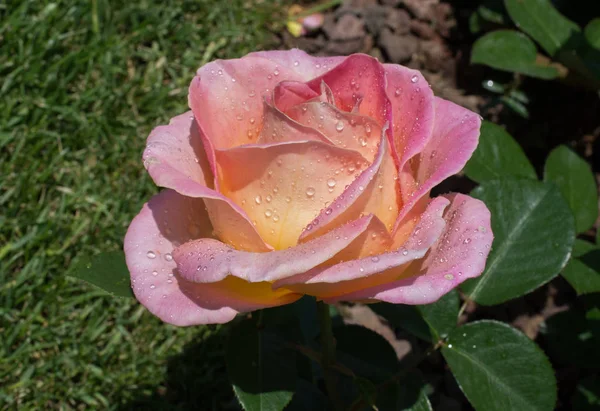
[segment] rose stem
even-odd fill
[[[321,301],[317,301],[317,308],[320,326],[320,338],[322,354],[322,359],[321,364],[323,368],[326,388],[328,395],[336,410],[342,410],[343,408],[337,394],[336,385],[336,377],[332,366],[335,362],[335,342],[332,330],[332,324],[330,315],[329,306]]]

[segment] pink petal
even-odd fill
[[[417,264],[411,265],[402,279],[368,289],[364,289],[344,296],[337,297],[331,300],[360,300],[369,299],[406,304],[427,304],[432,303],[467,279],[479,276],[485,268],[485,264],[493,238],[490,223],[490,214],[483,202],[462,194],[453,194],[446,197],[451,201],[451,205],[444,214],[446,226],[444,231],[427,256]]]
[[[144,165],[157,186],[169,187],[174,186],[174,181],[181,179],[186,179],[201,185],[211,187],[213,183],[213,178],[202,143],[199,131],[192,113],[188,112],[172,118],[168,125],[158,126],[152,131],[147,140],[147,144],[143,156]]]
[[[285,112],[294,106],[302,103],[308,100],[319,97],[319,93],[316,92],[304,83],[288,81],[283,81],[275,87],[273,95],[273,103],[280,111]]]
[[[332,70],[310,81],[308,85],[316,91],[320,89],[321,82],[325,82],[332,91],[335,98],[337,107],[350,113],[360,101],[358,113],[372,118],[381,125],[385,124],[390,118],[390,103],[386,94],[386,81],[384,67],[375,58],[362,54],[355,54],[348,57]]]
[[[478,115],[462,107],[448,101],[435,97],[435,119],[432,137],[419,155],[408,164],[401,174],[401,191],[404,204],[399,221],[408,213],[413,205],[422,197],[426,195],[434,187],[445,179],[459,172],[464,166],[477,146],[481,121]]]
[[[305,82],[321,75],[324,73],[333,69],[347,58],[346,56],[322,57],[314,57],[299,49],[292,49],[290,50],[285,50],[263,51],[251,53],[247,56],[256,57],[260,57],[268,60],[273,64],[279,67],[283,67],[289,70],[293,70],[299,80]],[[284,80],[291,80],[289,77]]]
[[[327,261],[337,255],[355,242],[364,240],[364,234],[370,230],[374,221],[372,216],[367,216],[337,228],[333,231],[310,242],[284,250],[279,250],[266,253],[252,253],[235,250],[218,241],[210,239],[202,239],[185,243],[178,248],[173,254],[181,276],[190,281],[201,283],[212,283],[221,281],[229,276],[234,276],[242,280],[253,282],[268,282],[306,272],[314,267]]]
[[[308,127],[297,122],[287,116],[278,109],[265,101],[265,107],[263,121],[263,126],[258,139],[257,144],[270,144],[282,142],[299,141],[318,141],[329,144],[333,144],[330,140],[321,133],[312,127]]]
[[[302,293],[310,294],[322,299],[341,299],[348,294],[390,282],[404,275],[407,264],[424,257],[429,249],[438,239],[445,225],[442,215],[449,201],[441,197],[433,199],[406,243],[401,247],[395,250],[367,257],[347,261],[331,266],[321,266],[300,275],[285,278],[275,282],[274,288],[280,287]]]
[[[342,111],[330,104],[323,102],[318,102],[314,101],[296,105],[285,112],[290,118],[303,125],[309,127],[313,127],[323,134],[334,144],[339,147],[355,150],[363,155],[363,157],[369,161],[373,161],[382,135],[381,132],[382,127],[375,121],[369,117]]]
[[[344,186],[354,179],[354,172],[347,171],[350,164],[354,168],[366,168],[367,164],[360,154],[317,141],[300,141],[256,146],[249,145],[216,152],[218,162],[221,192],[244,209],[263,239],[277,249],[282,249],[295,245],[302,230],[325,206],[326,202],[330,202],[344,190]],[[336,183],[334,188],[327,184],[330,179],[335,179]]]
[[[383,137],[376,157],[371,165],[365,170],[334,200],[332,204],[320,212],[317,218],[309,225],[300,238],[301,242],[313,238],[326,232],[339,225],[355,219],[367,214],[374,214],[391,231],[398,215],[400,205],[397,182],[397,174],[394,162],[391,156],[387,139]],[[381,135],[385,136],[385,129],[381,131]]]
[[[218,60],[207,64],[200,68],[189,89],[189,104],[197,119],[201,131],[210,144],[206,144],[209,160],[213,165],[212,149],[230,148],[251,142],[256,139],[261,127],[261,119],[263,112],[263,97],[270,96],[273,90],[280,81],[295,81],[304,82],[334,67],[344,58],[322,58],[312,57],[299,50],[251,53],[241,59],[225,60]]]
[[[211,284],[197,284],[189,282],[178,275],[172,253],[181,244],[193,239],[211,236],[212,228],[201,199],[188,198],[170,190],[165,190],[153,197],[133,220],[126,234],[124,245],[127,265],[130,271],[133,290],[138,300],[155,315],[164,321],[176,325],[184,326],[197,324],[222,323],[230,321],[239,312],[290,302],[297,297],[289,293],[273,294],[272,298],[257,297],[256,289],[244,292],[239,286],[231,281]],[[264,285],[257,285],[261,292]]]
[[[434,95],[427,82],[419,71],[393,64],[384,64],[387,83],[386,92],[391,103],[392,131],[394,144],[393,149],[399,163],[399,169],[402,170],[407,161],[415,155],[421,152],[431,137],[434,121]]]

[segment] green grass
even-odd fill
[[[150,129],[187,109],[187,87],[197,67],[211,59],[236,57],[267,46],[272,35],[266,29],[283,0],[254,2],[241,0],[140,1],[66,0],[11,0],[0,5],[0,409],[167,408],[225,409],[232,396],[223,370],[222,347],[227,328],[177,328],[160,323],[135,301],[109,298],[90,286],[65,276],[70,266],[82,256],[120,248],[128,223],[156,190],[142,166],[141,153]]]

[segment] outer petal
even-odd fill
[[[289,293],[272,293],[268,285],[256,284],[254,288],[242,287],[238,283],[227,281],[211,284],[196,284],[185,280],[178,275],[175,262],[171,254],[176,247],[188,240],[211,235],[212,229],[202,200],[187,198],[171,190],[165,190],[152,198],[142,209],[139,215],[134,218],[126,234],[124,245],[127,264],[131,274],[132,287],[137,299],[153,313],[164,321],[181,326],[197,324],[222,323],[229,321],[239,312],[290,302],[294,297]]]
[[[179,247],[173,255],[182,276],[190,281],[201,283],[210,283],[222,281],[230,276],[234,276],[239,279],[251,282],[268,282],[302,273],[326,262],[349,247],[354,247],[356,241],[364,241],[364,234],[369,233],[372,227],[376,228],[375,219],[371,216],[367,216],[340,227],[333,231],[312,241],[284,250],[279,250],[267,253],[254,253],[239,251],[231,248],[220,242],[209,239],[203,239],[186,243]]]
[[[305,82],[321,75],[324,73],[333,69],[347,58],[344,56],[322,57],[314,57],[299,49],[286,50],[264,51],[251,53],[247,56],[256,57],[260,57],[268,60],[279,67],[284,67],[289,70],[292,70],[300,80]],[[287,77],[286,80],[292,80]]]
[[[333,93],[337,107],[345,111],[350,112],[358,106],[358,113],[372,118],[382,125],[390,120],[391,106],[386,94],[385,75],[384,67],[375,58],[362,54],[354,54],[347,58],[332,70],[310,81],[308,85],[316,91],[320,89],[322,81],[326,83]]]
[[[168,187],[174,187],[174,180],[185,178],[195,183],[208,187],[212,186],[213,178],[202,143],[197,124],[191,111],[185,113],[171,119],[169,125],[156,127],[148,137],[146,148],[143,155],[144,165],[155,183],[159,186]]]
[[[372,299],[394,303],[411,304],[427,304],[432,303],[467,279],[476,277],[483,272],[493,238],[490,223],[490,214],[483,202],[461,194],[453,194],[446,197],[453,202],[445,213],[446,226],[444,231],[427,256],[417,264],[411,265],[402,279],[368,289],[364,289],[344,296],[340,296],[330,300],[357,300]]]
[[[359,153],[316,141],[306,141],[254,146],[247,146],[217,151],[221,192],[226,196],[242,206],[263,238],[276,249],[280,249],[295,245],[302,230],[319,212],[329,202],[342,192],[345,185],[350,183],[354,178],[354,169],[366,168],[367,164]],[[332,188],[328,183],[328,179],[335,179],[336,185]]]
[[[393,149],[401,170],[409,159],[421,152],[431,137],[434,121],[434,95],[427,82],[419,71],[393,64],[385,64],[386,92],[391,104],[391,130],[393,137]]]
[[[248,143],[256,139],[262,115],[262,98],[269,95],[281,80],[305,82],[336,66],[344,58],[314,58],[299,50],[252,53],[240,59],[228,60],[218,60],[207,64],[198,70],[189,90],[189,105],[196,116],[202,133],[210,142],[210,150],[233,147]],[[208,154],[209,162],[213,160],[211,153]]]
[[[429,249],[438,239],[445,225],[442,215],[449,201],[441,197],[432,200],[428,208],[406,243],[396,250],[369,257],[342,262],[333,266],[319,267],[303,274],[292,277],[285,278],[275,283],[273,287],[281,287],[298,292],[310,294],[322,299],[334,298],[393,281],[405,275],[407,265],[412,262],[423,257]]]
[[[322,234],[341,224],[348,222],[367,214],[375,214],[390,232],[396,220],[400,207],[397,181],[397,174],[394,162],[391,156],[388,140],[384,137],[378,149],[378,153],[372,164],[356,178],[332,204],[320,212],[318,216],[307,228],[302,234],[300,241],[305,241]],[[385,130],[381,130],[383,136]]]
[[[434,187],[448,177],[458,173],[464,166],[477,146],[481,121],[478,115],[462,107],[448,101],[435,97],[435,122],[432,137],[421,153],[408,163],[401,174],[401,189],[404,205],[399,220],[409,213],[411,207]]]

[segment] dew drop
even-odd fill
[[[273,220],[274,222],[278,222],[280,218],[279,215],[275,214],[274,216],[273,214]]]
[[[154,289],[157,287],[153,284],[151,284],[150,287],[150,289]]]
[[[408,251],[406,250],[405,249],[402,253],[402,255],[406,256],[407,254],[408,256]]]
[[[298,66],[299,65],[299,61],[294,61],[293,65],[296,66]]]
[[[333,178],[329,178],[327,181],[327,186],[330,188],[334,188],[336,185],[336,180]]]
[[[371,256],[371,261],[375,263],[379,261],[379,257],[375,256],[373,256],[372,258]]]
[[[153,276],[157,276],[158,274],[158,272],[157,271],[153,271],[152,274]]]
[[[255,198],[255,203],[258,205],[262,203],[262,197],[259,195],[258,194]]]
[[[272,201],[272,197],[271,195],[267,195],[265,198],[265,201],[269,203],[270,202]]]
[[[444,278],[448,280],[453,280],[454,278],[455,277],[451,274],[446,274],[445,273]]]
[[[306,190],[306,196],[310,198],[312,198],[315,194],[316,190],[312,187],[308,187]]]
[[[336,130],[339,132],[343,131],[344,127],[344,123],[342,121],[338,121],[336,125]]]
[[[153,251],[148,251],[147,254],[146,254],[149,259],[153,259],[157,256],[156,255]]]
[[[468,244],[472,241],[471,240],[470,238],[466,238],[463,242],[464,244]]]
[[[401,90],[400,88],[396,88],[395,91],[395,96],[399,96],[401,94]]]
[[[291,197],[287,196],[286,195],[285,201],[288,203],[292,202],[291,201]]]
[[[168,253],[167,252],[164,256],[165,260],[168,261],[172,261],[173,259],[172,254]]]
[[[272,215],[273,214],[271,209],[266,209],[268,210],[265,210],[264,214],[266,218],[270,218]]]
[[[253,124],[255,123],[255,118],[251,117],[253,118],[250,118],[250,123]]]
[[[359,141],[360,145],[363,147],[367,146],[367,139],[364,137],[360,137],[358,141]]]
[[[325,214],[328,215],[330,215],[332,212],[333,211],[332,208],[328,208],[325,210]]]
[[[418,80],[418,76],[417,75],[413,75],[411,78],[411,82],[414,84],[415,82],[416,84]]]

